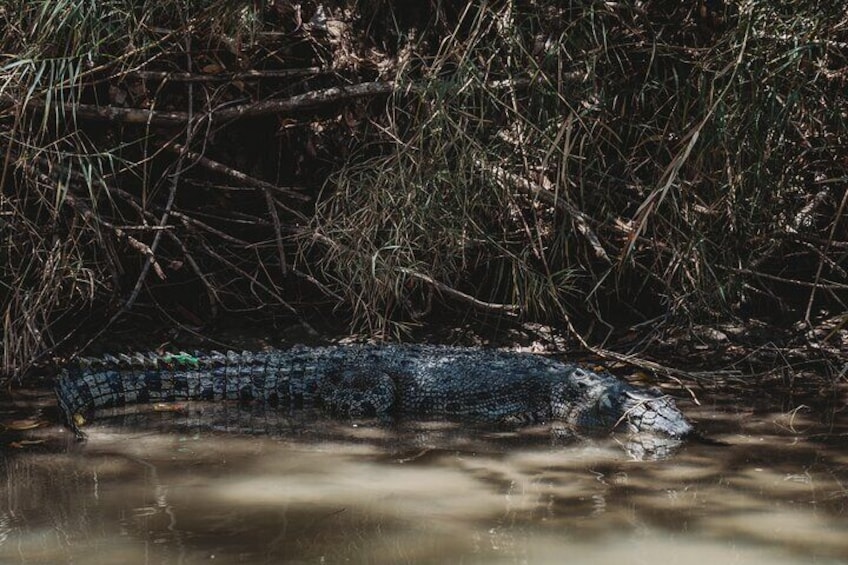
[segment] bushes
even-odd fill
[[[2,183],[4,367],[8,375],[69,337],[88,334],[144,304],[195,322],[259,307],[300,314],[327,300],[371,332],[398,334],[424,319],[434,301],[533,321],[600,320],[618,327],[659,316],[670,325],[782,311],[790,321],[845,310],[845,270],[846,62],[848,43],[841,8],[809,2],[642,2],[432,3],[412,11],[381,2],[297,4],[280,1],[249,5],[212,1],[25,2],[0,11],[6,29],[0,91],[5,162]]]
[[[843,107],[845,46],[836,39],[841,9],[778,12],[779,6],[733,5],[718,14],[676,2],[646,4],[648,11],[588,2],[572,8],[492,9],[468,13],[454,26],[464,33],[443,32],[438,54],[408,68],[431,71],[402,79],[425,87],[389,105],[390,113],[369,131],[384,143],[367,145],[330,183],[338,190],[319,209],[314,228],[338,244],[315,259],[326,270],[343,273],[339,287],[350,303],[367,305],[373,322],[387,321],[385,313],[413,315],[410,289],[420,284],[405,268],[425,273],[471,296],[512,306],[532,318],[595,314],[616,323],[661,315],[677,322],[780,308],[802,312],[807,301],[841,307],[845,294],[842,243],[833,240],[843,199],[845,116],[831,109]]]

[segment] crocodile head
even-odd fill
[[[690,435],[693,430],[692,426],[680,411],[671,397],[652,390],[643,390],[632,388],[623,383],[618,390],[611,390],[599,397],[596,407],[601,419],[612,424],[614,428],[622,427],[633,433],[651,433],[680,438]],[[614,423],[611,418],[617,418]]]
[[[572,389],[566,393],[577,396],[569,402],[560,404],[560,416],[566,422],[579,428],[609,431],[617,430],[640,434],[652,434],[674,438],[681,438],[691,435],[693,428],[671,397],[652,389],[639,389],[612,377],[583,373],[574,380],[577,390]]]

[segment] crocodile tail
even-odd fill
[[[65,422],[79,439],[86,437],[80,427],[96,409],[122,406],[133,403],[225,399],[245,400],[276,397],[276,379],[268,379],[267,360],[263,354],[226,352],[226,354],[213,351],[209,353],[141,353],[79,358],[62,371],[55,387],[59,407]]]

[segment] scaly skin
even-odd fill
[[[297,347],[293,349],[261,352],[160,355],[151,354],[83,359],[63,372],[56,387],[59,406],[69,427],[84,438],[77,421],[88,417],[97,409],[142,402],[214,400],[260,401],[283,408],[320,407],[333,414],[349,417],[441,417],[465,421],[516,424],[559,420],[578,431],[624,431],[678,438],[689,436],[693,428],[668,396],[636,388],[612,376],[534,355],[484,349],[423,345]]]

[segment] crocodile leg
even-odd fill
[[[318,391],[318,397],[323,407],[330,412],[340,415],[354,418],[379,417],[388,415],[394,408],[397,391],[394,381],[388,373],[355,367],[345,368],[327,375]]]

